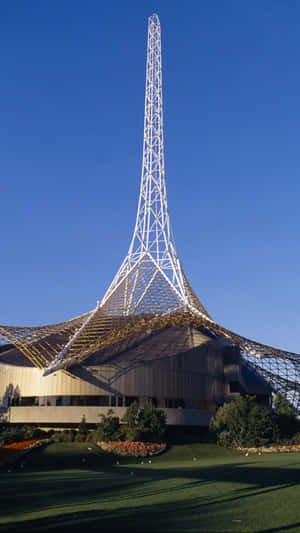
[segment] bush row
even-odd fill
[[[37,439],[50,438],[55,442],[90,442],[95,443],[101,441],[122,441],[161,442],[165,439],[166,423],[166,414],[161,410],[155,408],[151,401],[146,404],[145,408],[140,409],[136,401],[127,408],[124,418],[120,421],[119,417],[114,416],[113,410],[109,410],[107,416],[101,414],[98,426],[93,430],[89,430],[84,415],[77,429],[57,431],[52,430],[46,431],[36,427],[27,425],[21,427],[10,425],[3,425],[0,429],[0,446],[29,439]]]
[[[45,431],[41,429],[34,426],[26,425],[22,426],[6,425],[2,425],[0,429],[0,446],[7,445],[16,442],[22,442],[26,440],[33,440],[39,439],[50,438],[52,434],[54,434],[53,430],[49,431]]]
[[[296,412],[285,397],[277,394],[275,399],[273,408],[269,408],[260,406],[255,402],[255,396],[239,396],[236,400],[226,404],[219,408],[215,417],[211,420],[210,427],[216,434],[219,444],[226,447],[233,447],[238,448],[267,446],[276,444],[287,445],[300,443],[300,422]]]
[[[77,430],[68,430],[57,432],[51,438],[56,442],[91,442],[95,443],[100,442],[116,441],[145,442],[161,442],[165,439],[166,423],[166,416],[164,411],[155,408],[151,401],[146,404],[145,408],[140,409],[137,402],[133,402],[127,409],[124,417],[121,422],[118,416],[114,416],[113,410],[109,410],[107,416],[101,414],[99,423],[95,430],[88,430],[85,417],[82,418]]]

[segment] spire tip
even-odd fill
[[[153,13],[149,18],[149,23],[150,21],[155,23],[159,25],[160,25],[160,23],[159,16],[155,13]]]

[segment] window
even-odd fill
[[[123,405],[123,397],[121,396],[110,396],[110,405],[113,407],[122,407]]]
[[[78,395],[70,396],[69,395],[63,396],[52,396],[37,396],[16,398],[9,398],[9,406],[37,406],[39,405],[44,407],[49,406],[69,406],[67,405],[76,406],[102,406],[109,407],[109,395],[85,396]],[[122,402],[123,398],[118,396],[118,397],[111,396],[112,401],[111,405],[115,406],[117,402]],[[122,405],[122,403],[117,403],[117,405]]]
[[[24,406],[31,406],[36,405],[36,401],[35,403],[36,397],[22,397],[19,405]]]
[[[123,405],[123,397],[121,396],[117,396],[117,406],[122,407]]]
[[[113,407],[117,406],[116,405],[116,398],[115,396],[111,396],[110,399],[110,405]]]
[[[70,401],[70,405],[73,406],[78,406],[80,405],[79,401],[80,397],[76,396],[71,396]]]
[[[109,404],[109,396],[99,396],[94,399],[98,401],[97,405],[102,406],[108,406]]]
[[[109,406],[109,396],[103,395],[98,395],[96,396],[71,396],[71,405],[76,406]]]

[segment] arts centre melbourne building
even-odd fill
[[[143,156],[141,184],[135,229],[128,253],[101,302],[91,311],[62,323],[32,328],[0,326],[0,371],[1,419],[13,423],[34,423],[47,426],[77,424],[85,414],[88,423],[99,423],[99,414],[106,414],[111,408],[121,419],[128,405],[136,399],[141,407],[150,398],[157,407],[165,409],[169,425],[207,425],[218,407],[244,393],[255,394],[261,404],[270,405],[272,392],[278,390],[287,395],[298,408],[299,374],[299,356],[257,343],[230,331],[216,323],[209,315],[189,285],[178,257],[168,215],[165,178],[163,124],[161,52],[160,24],[157,15],[152,15],[148,22],[148,29]]]

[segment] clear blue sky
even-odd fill
[[[300,3],[295,0],[242,0],[148,1],[27,1],[3,0],[0,7],[0,166],[1,202],[0,323],[10,325],[37,325],[65,320],[93,308],[102,297],[127,251],[135,221],[141,168],[147,20],[153,12],[159,13],[162,29],[164,105],[167,183],[170,214],[178,251],[188,278],[199,297],[215,320],[234,331],[262,342],[298,352],[300,328],[299,247],[300,91]]]

